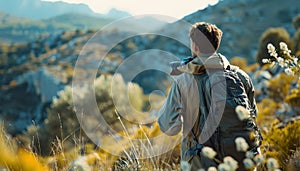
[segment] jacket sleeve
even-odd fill
[[[248,98],[250,102],[250,105],[252,109],[253,114],[256,116],[257,116],[257,112],[258,112],[255,99],[255,91],[254,86],[250,78],[249,79],[249,91],[247,92]]]
[[[256,117],[258,112],[255,99],[255,91],[254,86],[252,82],[250,77],[245,72],[241,70],[239,70],[238,74],[243,83],[245,89],[249,100],[250,102],[250,106],[252,110],[252,112]]]
[[[161,130],[166,134],[170,136],[176,135],[177,134],[181,131],[182,125],[182,118],[181,120],[182,111],[181,98],[179,88],[176,82],[174,82],[166,100],[161,108],[158,113],[159,119],[158,117],[158,122]]]

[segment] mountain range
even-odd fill
[[[132,16],[127,12],[112,8],[107,14],[94,13],[86,4],[74,4],[63,2],[48,2],[40,0],[0,0],[0,42],[9,43],[17,43],[33,41],[40,36],[43,35],[57,34],[63,31],[88,30],[99,30],[104,26],[109,24],[116,20]],[[159,28],[166,24],[166,22],[155,18],[147,17],[143,17],[136,20],[136,22],[124,23],[122,24],[122,28],[112,28],[115,29],[120,29],[124,31],[141,30],[150,31],[149,28]]]
[[[35,20],[47,19],[53,17],[61,15],[68,13],[72,13],[76,12],[78,14],[82,14],[90,16],[98,17],[113,18],[113,19],[131,16],[128,12],[122,11],[116,9],[112,9],[106,14],[95,13],[95,12],[90,9],[87,5],[82,3],[78,4],[73,4],[60,1],[56,2],[50,2],[39,0],[0,0],[0,10],[15,16],[29,18]]]

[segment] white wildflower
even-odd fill
[[[285,63],[284,64],[284,59],[282,57],[278,57],[277,60],[280,66],[283,67],[284,67]]]
[[[261,164],[262,163],[264,159],[262,155],[260,154],[259,154],[255,156],[254,159],[255,163],[257,164]]]
[[[229,166],[231,170],[236,170],[238,167],[238,162],[231,157],[230,156],[226,156],[223,160],[224,163]]]
[[[237,151],[247,152],[246,151],[248,150],[249,146],[245,139],[242,137],[237,137],[235,140],[236,147]]]
[[[190,171],[191,169],[191,165],[186,161],[181,161],[180,164],[182,171]]]
[[[287,44],[283,42],[280,42],[279,46],[280,44],[280,48],[283,52],[283,54],[289,55],[291,52],[291,50],[289,50]]]
[[[247,158],[243,160],[243,165],[244,163],[245,168],[250,169],[254,166],[254,164],[252,160],[248,158]]]
[[[280,42],[279,45],[280,45],[280,49],[283,50],[289,50],[287,44],[284,42]]]
[[[218,165],[218,171],[231,171],[230,166],[229,166],[226,164],[222,163]]]
[[[202,151],[202,154],[206,157],[210,159],[213,159],[216,155],[217,154],[212,148],[208,147],[203,147],[201,153]]]
[[[268,52],[271,53],[276,51],[274,46],[272,45],[274,44],[269,43],[267,46]]]
[[[271,62],[270,59],[262,59],[262,63],[270,63]]]
[[[245,155],[247,158],[253,158],[254,156],[254,152],[250,151],[247,151]]]
[[[269,43],[267,46],[268,52],[270,55],[271,56],[275,57],[276,59],[278,55],[274,46],[272,45],[274,44]]]
[[[209,167],[207,171],[216,171],[218,170],[214,167]]]
[[[277,160],[273,158],[269,158],[268,160],[267,158],[267,166],[268,170],[274,170],[279,168],[279,166]]]
[[[297,66],[298,62],[298,58],[294,57],[296,58],[293,59],[295,65],[296,64]]]
[[[295,74],[294,73],[290,68],[286,68],[285,71],[286,74],[291,76]]]
[[[275,57],[276,59],[278,55],[274,46],[270,43],[269,43],[267,47],[268,47],[268,52],[270,55],[271,56]]]
[[[245,120],[245,119],[249,118],[250,113],[249,112],[245,107],[239,105],[239,106],[236,107],[235,110],[239,119],[241,120]]]

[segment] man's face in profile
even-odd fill
[[[191,53],[192,57],[197,57],[198,55],[197,56],[199,49],[198,51],[198,47],[197,47],[195,42],[190,38],[190,45]]]

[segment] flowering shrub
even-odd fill
[[[263,62],[262,64],[262,59],[266,59],[270,58],[270,55],[267,50],[266,51],[267,46],[270,42],[274,44],[276,48],[280,48],[278,46],[280,42],[285,42],[289,45],[287,46],[292,46],[293,41],[292,43],[289,33],[283,28],[271,28],[269,29],[262,34],[264,35],[261,36],[259,49],[258,49],[256,57],[257,61],[261,66],[265,64]]]
[[[285,73],[291,77],[287,77],[285,78],[289,81],[284,81],[283,79],[283,75],[280,76],[279,81],[284,83],[283,87],[282,84],[272,84],[271,82],[272,87],[269,88],[275,90],[274,97],[272,98],[276,99],[277,97],[281,97],[281,98],[278,102],[282,101],[286,101],[287,103],[291,104],[293,108],[296,113],[300,113],[299,105],[300,105],[300,93],[299,87],[300,83],[299,78],[300,80],[300,64],[299,57],[295,57],[297,56],[291,54],[291,50],[289,50],[287,46],[284,42],[279,42],[280,48],[278,51],[270,42],[267,46],[269,55],[273,57],[269,59],[263,59],[262,62],[265,63],[269,63],[273,66],[278,65],[283,68],[284,68]],[[298,87],[293,89],[294,90],[290,90],[290,86],[296,77],[297,81],[298,79]],[[276,89],[276,85],[278,85],[282,88],[277,87]],[[272,95],[272,91],[271,90],[270,95]]]
[[[268,59],[262,59],[262,62],[265,63],[270,63],[273,65],[277,64],[282,67],[285,68],[285,73],[288,75],[293,75],[298,74],[299,76],[300,71],[300,67],[299,58],[293,55],[291,55],[291,50],[289,50],[287,44],[283,42],[281,42],[279,43],[280,49],[278,50],[277,51],[273,44],[269,43],[267,46],[268,52],[272,58]]]

